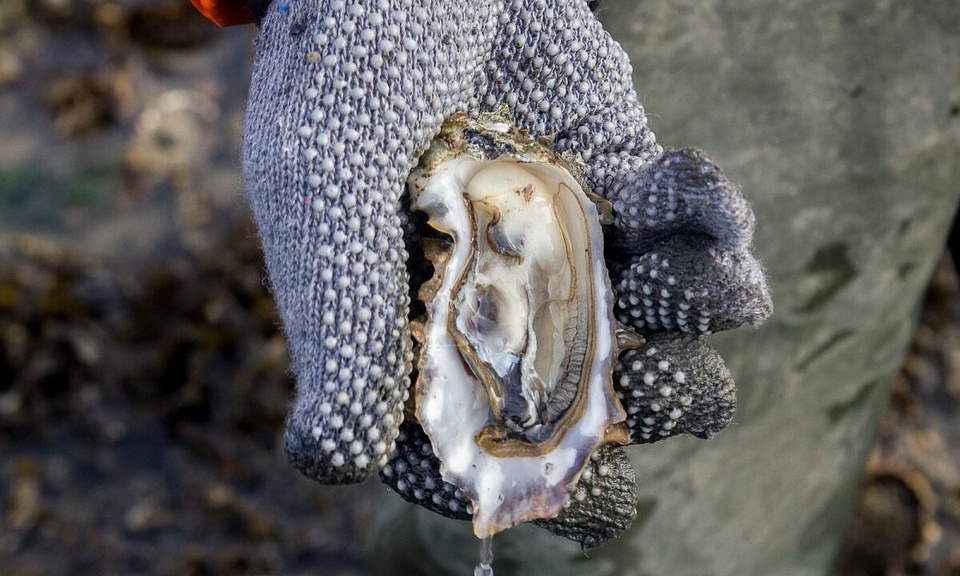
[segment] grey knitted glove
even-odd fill
[[[615,372],[615,386],[628,415],[632,442],[652,442],[684,431],[705,438],[728,424],[734,405],[732,381],[721,360],[700,338],[704,334],[764,320],[772,308],[762,270],[749,251],[754,217],[738,189],[699,151],[664,152],[654,139],[632,84],[630,64],[621,48],[603,31],[584,0],[304,0],[289,4],[275,0],[261,22],[245,132],[244,167],[252,209],[260,230],[273,291],[288,339],[299,388],[287,423],[286,450],[292,465],[321,483],[359,482],[383,468],[382,478],[406,498],[455,518],[469,515],[469,500],[439,477],[439,466],[417,423],[402,423],[412,361],[407,322],[410,302],[404,240],[404,182],[446,116],[461,110],[473,115],[507,104],[516,125],[552,140],[555,151],[576,154],[587,165],[586,184],[613,204],[614,218],[607,249],[619,319],[646,337],[645,347],[622,356]],[[633,519],[634,475],[620,447],[599,450],[568,508],[557,518],[540,524],[589,546],[610,538]]]

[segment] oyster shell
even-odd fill
[[[420,296],[427,308],[425,322],[414,327],[420,346],[414,410],[440,462],[443,479],[459,487],[472,500],[474,533],[485,538],[519,523],[556,517],[568,499],[591,454],[604,442],[626,440],[617,427],[627,417],[612,388],[611,372],[618,353],[618,325],[613,315],[613,297],[604,260],[601,212],[558,156],[520,130],[511,127],[503,115],[492,114],[474,121],[462,114],[451,117],[408,180],[412,206],[429,216],[428,224],[444,236],[424,243],[424,252],[434,265],[435,275],[421,287]]]

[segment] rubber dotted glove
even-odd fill
[[[734,408],[733,383],[722,361],[702,339],[703,334],[762,321],[772,309],[763,273],[750,251],[754,220],[747,201],[708,159],[695,150],[664,152],[656,142],[632,85],[630,64],[623,50],[605,33],[584,0],[304,0],[288,3],[274,0],[261,21],[245,131],[244,168],[250,201],[259,227],[271,283],[289,343],[298,390],[286,429],[286,452],[294,467],[321,483],[354,483],[377,473],[405,498],[451,517],[469,518],[471,502],[455,487],[443,481],[426,437],[415,422],[402,423],[413,361],[408,324],[410,302],[404,230],[409,218],[404,207],[406,177],[448,116],[460,110],[474,116],[506,104],[517,126],[552,140],[555,151],[576,155],[587,165],[586,185],[611,203],[615,213],[607,248],[619,319],[646,337],[643,348],[622,355],[615,371],[615,387],[628,414],[632,443],[651,442],[683,432],[706,438],[728,424]],[[635,516],[635,476],[621,447],[600,448],[582,475],[569,506],[555,519],[537,523],[591,547],[619,533]]]

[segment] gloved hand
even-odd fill
[[[285,329],[298,382],[297,395],[287,423],[286,450],[292,465],[321,483],[358,482],[383,469],[382,478],[406,498],[453,517],[468,517],[469,499],[443,480],[417,423],[402,423],[412,361],[407,321],[410,301],[404,241],[404,180],[447,116],[459,110],[473,115],[507,105],[517,125],[552,140],[555,151],[575,154],[587,165],[586,185],[611,202],[615,213],[607,248],[618,318],[647,338],[644,348],[623,354],[615,370],[615,387],[628,414],[632,443],[651,442],[683,432],[706,438],[729,423],[735,402],[729,372],[701,335],[762,321],[772,309],[762,270],[750,252],[754,215],[736,187],[698,150],[663,151],[656,142],[632,85],[630,63],[622,50],[602,29],[584,0],[307,0],[288,4],[274,0],[262,19],[245,127],[244,168],[250,201],[259,227],[272,288]],[[621,449],[605,446],[583,476],[571,505],[555,519],[540,524],[591,547],[616,533],[634,516],[634,474]]]

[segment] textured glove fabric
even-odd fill
[[[302,473],[323,483],[357,482],[383,469],[393,488],[410,487],[397,465],[413,455],[424,472],[412,475],[422,503],[462,516],[464,500],[445,496],[435,460],[425,452],[418,426],[411,422],[398,442],[413,360],[407,323],[410,302],[403,231],[408,218],[403,209],[404,180],[447,116],[459,110],[474,115],[506,104],[516,124],[536,135],[551,138],[557,151],[578,156],[587,164],[586,183],[612,203],[615,212],[610,255],[619,314],[643,334],[682,333],[700,350],[700,334],[762,320],[771,310],[762,272],[749,252],[754,218],[739,191],[699,151],[664,152],[656,142],[633,87],[630,63],[621,48],[604,32],[585,0],[304,0],[288,3],[272,2],[261,22],[245,131],[244,167],[249,197],[260,232],[272,288],[290,346],[298,390],[287,423],[285,442],[288,458]],[[677,429],[707,436],[730,417],[726,405],[691,408]],[[644,373],[623,362],[614,381],[629,383],[620,393],[647,393]],[[634,441],[648,441],[644,418],[654,418],[656,435],[666,423],[648,414],[654,407],[638,404]],[[608,536],[573,531],[576,519],[565,518],[555,530],[588,543]],[[622,454],[610,450],[611,469],[621,470]],[[680,351],[689,344],[670,344],[669,350]],[[412,490],[400,490],[405,497],[418,500]],[[690,393],[691,401],[714,396]],[[719,368],[701,371],[714,379]],[[694,422],[703,413],[707,423]]]

